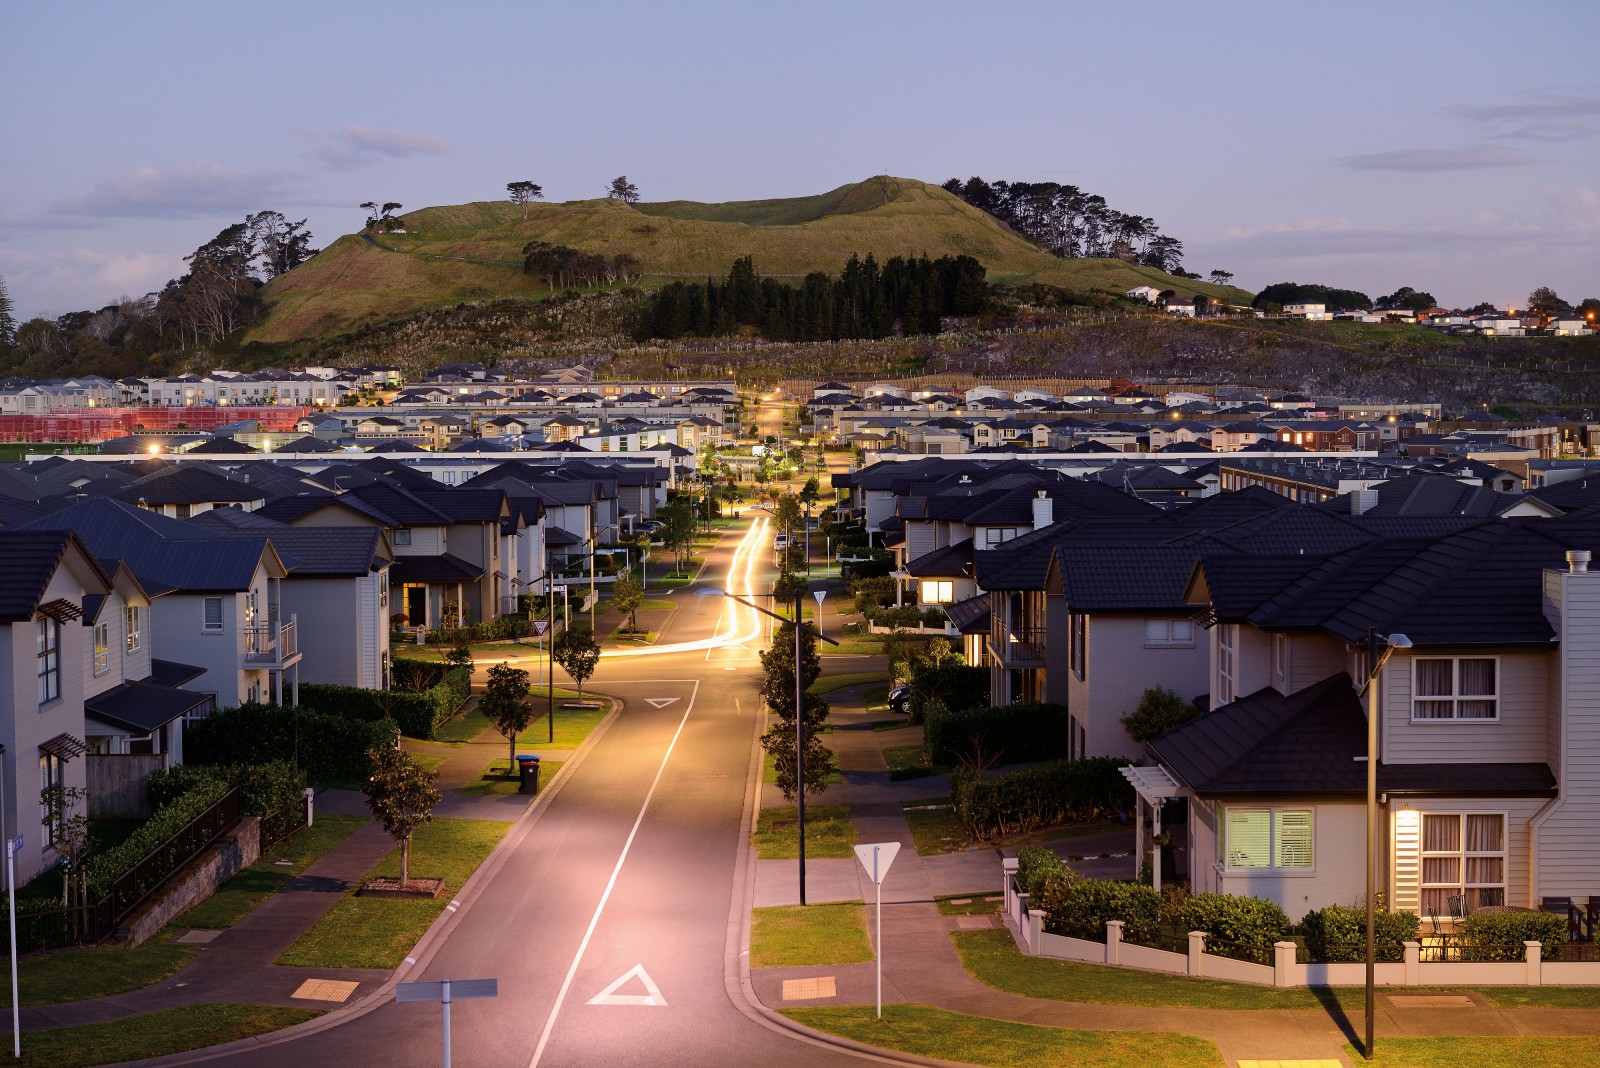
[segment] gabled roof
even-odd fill
[[[157,685],[147,681],[128,681],[83,701],[84,711],[87,717],[137,735],[149,734],[192,711],[208,706],[215,701],[214,695]]]
[[[93,576],[99,580],[99,587],[89,592],[103,592],[110,588],[111,580],[76,535],[62,531],[0,530],[0,623],[22,622],[32,619],[51,579],[64,559],[73,551],[80,553]]]
[[[1179,546],[1130,546],[1123,544],[1075,544],[1069,540],[1056,548],[1055,557],[1065,599],[1073,612],[1164,611],[1193,610],[1185,601],[1185,589],[1194,564],[1194,550]]]
[[[186,462],[173,465],[140,478],[116,494],[117,499],[130,503],[147,502],[153,505],[222,502],[252,502],[264,500],[267,495],[260,487],[230,478],[222,471],[203,463]]]
[[[906,566],[907,573],[916,578],[931,577],[963,577],[971,574],[974,548],[973,540],[969,538],[919,556]]]
[[[484,576],[484,569],[452,554],[442,554],[433,556],[398,556],[391,571],[392,581],[399,584],[410,583],[447,583],[476,581]]]

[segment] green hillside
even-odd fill
[[[681,201],[629,206],[613,199],[530,205],[526,221],[521,207],[503,201],[421,209],[402,216],[407,233],[382,235],[377,240],[394,251],[377,248],[359,235],[342,236],[304,266],[274,280],[262,293],[270,312],[248,339],[271,342],[323,336],[433,308],[465,302],[546,295],[542,283],[520,272],[522,248],[537,239],[607,256],[629,253],[642,265],[647,285],[673,279],[724,275],[733,259],[749,254],[762,274],[799,277],[816,270],[835,272],[852,253],[877,257],[968,254],[986,264],[991,281],[1045,283],[1073,290],[1121,293],[1142,283],[1244,303],[1250,295],[1241,290],[1181,279],[1118,260],[1062,260],[1047,254],[941,188],[913,180],[879,177],[811,197],[711,204]]]

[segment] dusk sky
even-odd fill
[[[184,270],[181,257],[248,212],[271,208],[308,221],[319,247],[362,225],[361,200],[399,200],[406,209],[503,197],[507,180],[534,179],[552,201],[596,197],[620,173],[637,183],[645,200],[732,200],[807,195],[883,172],[937,183],[951,177],[1068,182],[1106,197],[1114,209],[1148,216],[1185,243],[1188,270],[1228,269],[1251,291],[1277,281],[1319,282],[1380,295],[1408,284],[1450,304],[1521,305],[1532,288],[1548,284],[1570,302],[1600,294],[1600,63],[1594,51],[1594,2],[1273,4],[855,3],[409,3],[182,4],[157,2],[9,4],[0,45],[0,82],[10,103],[0,121],[0,266],[20,319],[88,308],[155,289]]]

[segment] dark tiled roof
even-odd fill
[[[101,722],[139,735],[148,734],[194,710],[208,705],[216,700],[212,694],[195,692],[142,682],[126,682],[84,701],[84,710],[87,715]]]
[[[912,577],[949,577],[970,575],[972,568],[974,546],[971,538],[924,554],[907,564],[906,570]]]
[[[1186,547],[1077,544],[1068,541],[1056,551],[1066,602],[1074,612],[1155,611],[1186,609],[1184,592],[1195,561],[1194,550]]]
[[[76,541],[75,535],[62,531],[0,530],[0,622],[9,623],[26,621],[32,619],[49,582],[63,557]],[[79,544],[87,558],[90,553]],[[108,586],[109,579],[102,578]]]
[[[161,686],[180,687],[206,673],[206,668],[152,657],[150,662],[151,666],[151,674],[145,681]]]
[[[483,576],[484,569],[451,554],[442,554],[435,556],[401,556],[396,558],[391,578],[395,583],[465,582],[475,581]]]
[[[1373,488],[1378,500],[1361,515],[1368,517],[1428,516],[1494,516],[1503,514],[1523,502],[1522,496],[1471,485],[1438,475],[1417,473],[1379,483]],[[1351,512],[1352,494],[1343,494],[1321,505],[1327,510],[1347,514]]]
[[[228,477],[220,471],[200,463],[181,463],[142,477],[116,494],[117,499],[131,503],[143,501],[152,504],[191,504],[213,502],[250,502],[264,500],[266,495],[261,488]]]
[[[961,634],[987,634],[990,630],[991,620],[990,597],[985,593],[945,606],[946,616]]]

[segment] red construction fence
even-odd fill
[[[259,421],[264,432],[292,432],[296,422],[311,412],[309,407],[253,407],[132,407],[64,409],[41,415],[0,415],[0,440],[36,442],[95,442],[130,435],[141,429],[164,433],[186,430],[200,431],[247,420]]]

